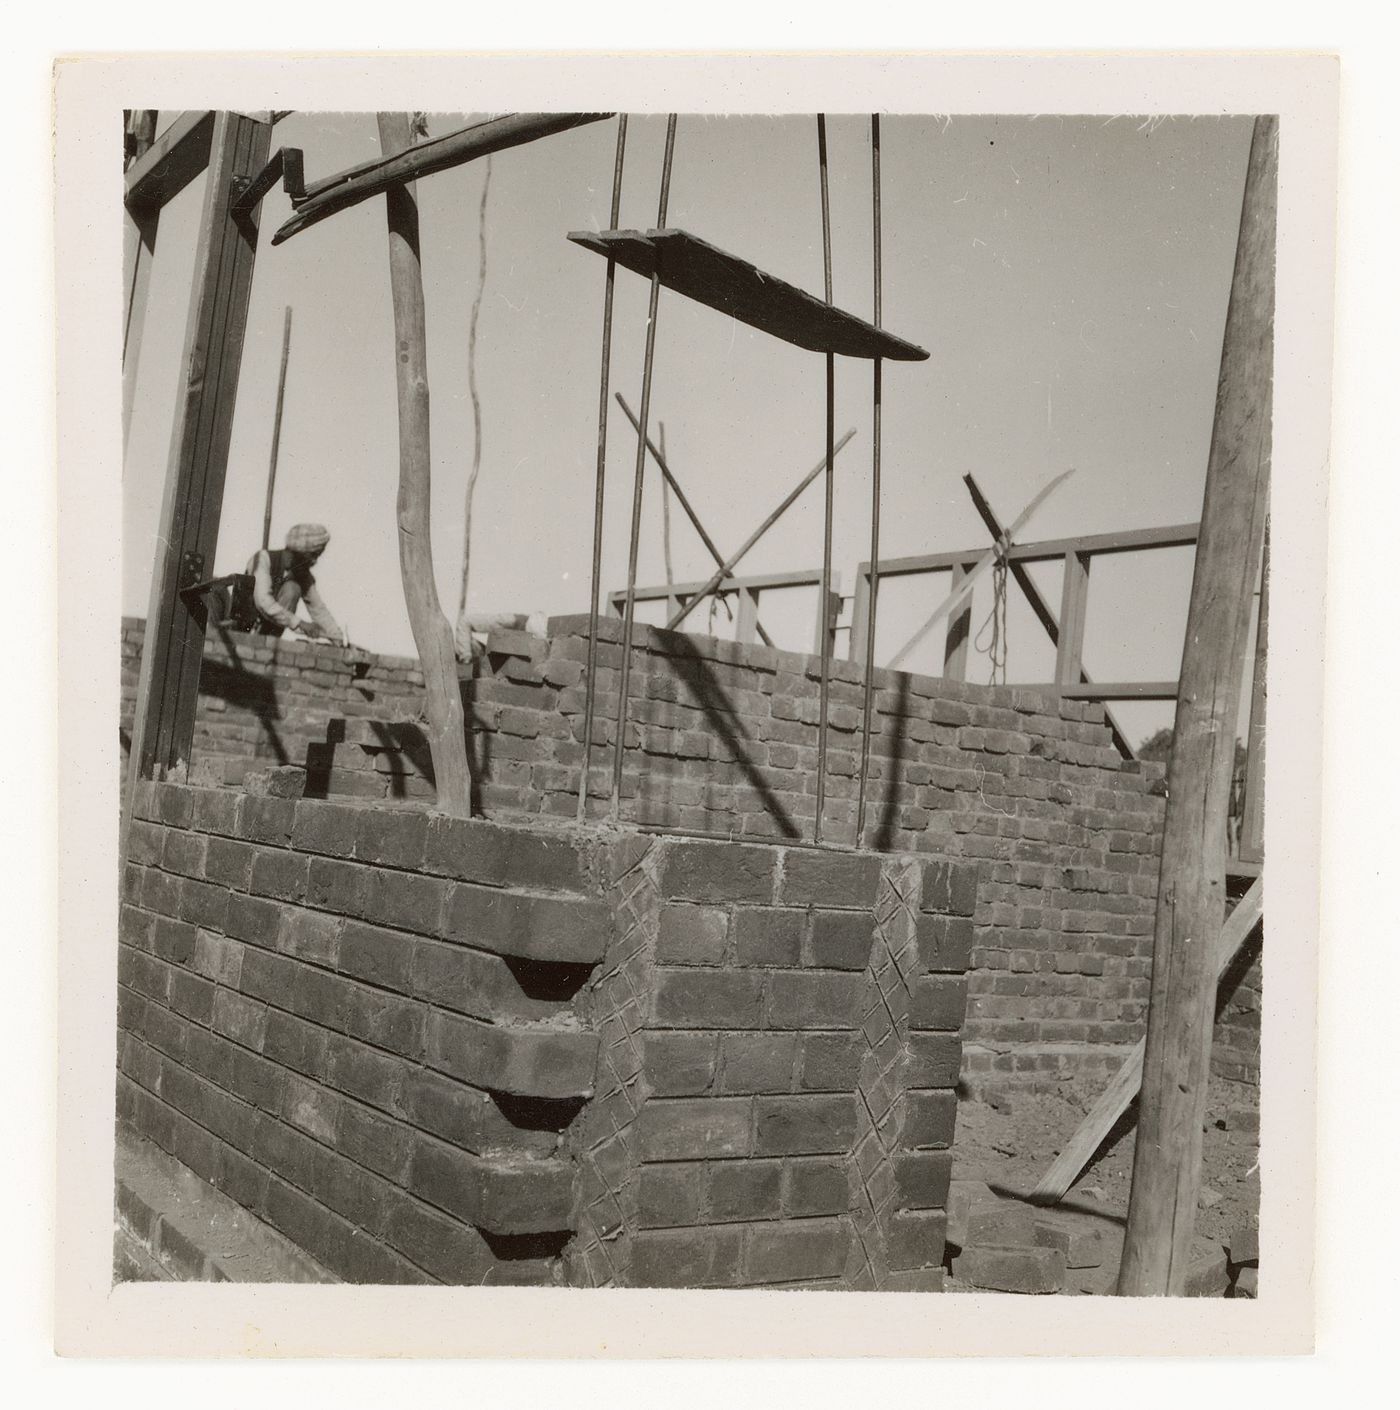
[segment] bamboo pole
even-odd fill
[[[425,314],[415,187],[410,182],[386,190],[389,260],[395,328],[395,363],[399,420],[400,475],[397,502],[398,545],[405,601],[425,683],[427,732],[433,764],[439,811],[456,816],[470,816],[471,783],[466,750],[465,727],[451,626],[441,608],[434,575],[430,535],[431,472]],[[410,122],[408,113],[378,113],[380,143],[387,156],[402,152],[410,146]]]
[[[292,307],[286,305],[284,315],[284,331],[278,385],[275,404],[262,537],[262,548],[267,549],[270,544],[270,530],[279,453],[292,322]]]
[[[1277,119],[1255,118],[1223,344],[1202,516],[1185,640],[1165,818],[1139,1123],[1127,1228],[1117,1291],[1123,1295],[1183,1295],[1196,1218],[1215,987],[1211,937],[1219,934],[1224,913],[1228,807],[1251,599],[1265,519],[1271,438]]]

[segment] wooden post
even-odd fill
[[[1260,580],[1258,616],[1247,748],[1243,819],[1240,838],[1240,861],[1260,864],[1263,860],[1263,815],[1265,776],[1265,730],[1266,724],[1269,597],[1269,553],[1268,526],[1266,521]]]
[[[1055,673],[1056,684],[1079,685],[1082,673],[1082,654],[1087,608],[1087,595],[1090,557],[1074,552],[1067,552],[1064,557],[1064,570]]]
[[[758,595],[754,590],[740,587],[737,594],[738,600],[738,608],[736,630],[736,641],[740,643],[751,643],[756,639],[758,624]]]
[[[949,619],[945,640],[943,678],[960,681],[966,680],[966,669],[968,644],[971,633],[971,601],[959,612]],[[976,563],[955,565],[952,570],[950,590],[955,591]]]
[[[208,111],[184,113],[156,140],[155,113],[138,111],[130,115],[125,179],[123,357],[123,445],[129,433],[151,270],[162,208],[209,165],[215,114]]]
[[[1223,345],[1202,516],[1185,640],[1165,818],[1141,1100],[1126,1237],[1117,1291],[1123,1295],[1181,1295],[1185,1290],[1197,1209],[1214,997],[1213,945],[1224,916],[1227,815],[1250,605],[1266,512],[1271,436],[1278,119],[1262,115],[1255,119]]]
[[[466,750],[465,726],[451,625],[441,609],[434,575],[430,534],[431,473],[425,313],[420,256],[418,212],[415,187],[410,182],[386,190],[389,260],[395,328],[395,363],[399,419],[400,475],[397,502],[398,547],[405,600],[425,682],[427,732],[435,775],[438,810],[456,816],[470,816],[471,783]],[[387,157],[410,147],[410,121],[408,113],[378,113],[380,143]]]
[[[284,329],[279,376],[275,405],[262,536],[262,548],[267,549],[270,544],[270,532],[280,440],[292,323],[292,307],[287,305],[284,314]]]
[[[135,780],[158,775],[189,759],[204,641],[205,613],[179,596],[181,587],[208,573],[216,545],[258,233],[256,212],[236,216],[232,209],[237,184],[257,172],[267,161],[271,125],[230,112],[213,116],[208,179],[195,256],[193,282],[182,360],[184,383],[176,412],[160,517],[130,751],[127,798],[128,808]]]

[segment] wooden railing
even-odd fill
[[[1007,566],[1056,649],[1054,682],[1027,687],[1057,693],[1065,697],[1099,702],[1175,700],[1177,681],[1131,682],[1095,682],[1084,669],[1082,658],[1091,568],[1094,558],[1120,553],[1195,546],[1199,524],[1193,523],[1010,545],[1006,552]],[[949,572],[951,593],[987,551],[983,548],[882,560],[879,566],[879,579]],[[971,600],[949,618],[945,634],[943,677],[965,680],[968,642],[971,629]],[[871,574],[868,560],[858,566],[849,650],[850,660],[864,660]],[[1028,564],[1057,561],[1063,562],[1063,582],[1059,615],[1054,614],[1027,571]],[[1105,713],[1117,747],[1127,757],[1134,756],[1130,743],[1109,711]]]
[[[736,640],[745,643],[761,640],[768,645],[774,644],[762,627],[758,614],[761,594],[766,590],[814,587],[820,600],[821,569],[808,571],[788,572],[725,578],[712,590],[716,599],[734,595],[737,599]],[[821,654],[825,627],[827,651],[834,656],[837,625],[843,600],[840,595],[840,575],[834,573],[824,623],[819,600],[814,624],[812,653]],[[635,603],[665,601],[668,605],[668,617],[706,587],[706,583],[696,581],[678,584],[637,587],[633,593]],[[608,607],[613,616],[621,617],[625,608],[626,590],[616,590],[608,594]]]

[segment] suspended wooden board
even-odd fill
[[[569,233],[572,241],[648,278],[655,274],[666,287],[784,341],[812,351],[868,359],[919,361],[929,358],[928,352],[824,301],[683,230],[663,229],[650,231],[620,230]]]

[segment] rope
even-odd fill
[[[1007,581],[1009,566],[1008,554],[1010,543],[1006,536],[1001,536],[996,543],[997,556],[993,568],[993,602],[991,610],[974,639],[974,649],[989,658],[989,685],[1005,685],[1008,640],[1007,623]],[[989,638],[983,645],[984,636]]]

